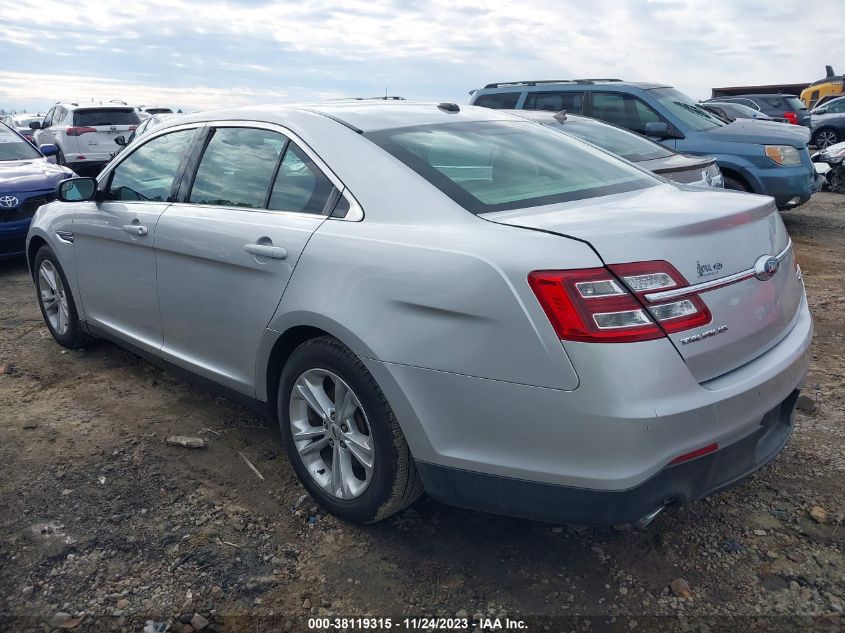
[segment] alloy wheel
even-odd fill
[[[352,500],[362,495],[371,481],[375,459],[374,444],[370,425],[358,397],[346,382],[335,374],[327,370],[314,368],[303,372],[295,382],[290,396],[289,411],[292,438],[298,454],[313,480],[328,494],[340,500]]]
[[[39,280],[39,297],[48,321],[55,332],[61,336],[67,332],[70,322],[69,310],[66,292],[63,286],[61,278],[56,268],[52,262],[45,259],[40,265],[38,274]]]
[[[838,142],[838,136],[835,131],[831,130],[823,130],[816,135],[816,146],[820,149],[824,149]]]

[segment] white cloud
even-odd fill
[[[0,52],[6,72],[29,73],[29,81],[5,85],[0,92],[7,99],[37,101],[100,90],[130,100],[155,101],[203,107],[258,101],[312,99],[318,96],[380,93],[386,84],[413,98],[466,100],[466,90],[497,80],[596,76],[658,81],[675,85],[697,98],[706,97],[714,86],[811,81],[823,75],[823,65],[845,59],[845,43],[840,32],[845,20],[845,1],[815,0],[812,6],[768,0],[532,0],[479,3],[474,0],[337,0],[331,3],[315,0],[290,0],[265,4],[232,1],[166,0],[123,2],[96,0],[19,0],[0,40]],[[34,68],[50,70],[61,53],[69,73],[31,74],[31,68],[16,67],[15,60],[27,60]]]

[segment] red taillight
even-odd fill
[[[798,117],[796,112],[792,111],[787,111],[782,114],[791,124],[798,124]]]
[[[718,444],[714,442],[703,447],[677,457],[669,462],[670,465],[676,465],[700,457],[718,450]]]
[[[66,133],[69,136],[78,136],[87,133],[93,133],[98,131],[92,127],[82,127],[74,126],[67,128]]]
[[[615,265],[605,268],[557,271],[536,271],[529,274],[528,281],[558,336],[563,340],[590,342],[629,342],[651,340],[673,333],[705,325],[711,320],[710,312],[698,296],[693,296],[653,303],[644,298],[646,294],[688,286],[687,282],[675,268],[664,260]]]

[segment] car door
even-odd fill
[[[250,396],[254,391],[256,354],[262,334],[275,311],[298,260],[313,232],[322,224],[339,184],[315,155],[287,131],[275,126],[241,122],[215,124],[209,128],[205,148],[179,194],[180,201],[167,208],[159,221],[156,236],[158,271],[158,297],[164,329],[163,354],[168,360]]]
[[[156,257],[153,247],[158,218],[172,200],[179,173],[197,130],[194,126],[157,135],[130,153],[100,177],[101,201],[82,204],[74,217],[73,228],[79,289],[87,320],[107,331],[150,351],[159,351],[163,337],[156,288]]]
[[[41,128],[35,132],[36,145],[47,144],[53,144],[54,142],[51,128],[53,116],[57,108],[55,107],[49,110],[41,123]]]

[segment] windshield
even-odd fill
[[[554,132],[534,123],[497,121],[429,125],[382,130],[364,135],[405,164],[471,213],[483,213],[544,205],[641,189],[660,183],[642,171],[566,135]]]
[[[28,160],[41,157],[41,154],[28,142],[4,124],[0,124],[0,161]]]
[[[672,151],[656,143],[629,131],[621,129],[611,125],[585,120],[571,120],[564,123],[551,123],[549,126],[587,141],[630,161],[635,162],[664,158],[672,155]]]
[[[692,129],[698,131],[704,131],[725,126],[725,122],[696,104],[688,97],[674,88],[656,88],[649,91],[654,98]]]

